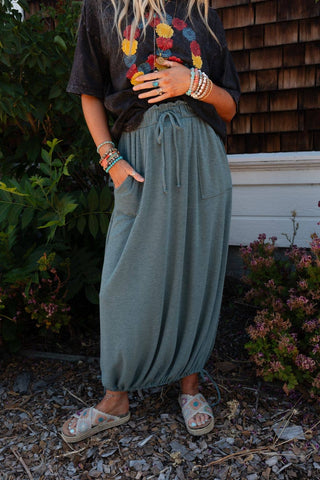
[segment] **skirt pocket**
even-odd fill
[[[143,184],[136,181],[130,174],[119,187],[114,190],[115,205],[115,209],[120,212],[126,215],[134,217],[137,215],[140,203],[142,188]]]
[[[230,171],[226,154],[224,150],[218,152],[215,148],[212,156],[208,157],[204,155],[199,155],[197,160],[198,164],[198,172],[200,191],[202,199],[213,197],[220,195],[232,188],[232,184]]]

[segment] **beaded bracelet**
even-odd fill
[[[106,169],[105,170],[107,174],[111,168],[120,160],[124,158],[121,155],[115,159],[109,166],[109,163]]]
[[[186,95],[190,96],[192,92],[193,82],[194,84],[195,72],[196,74],[195,70],[196,69],[192,67],[190,73],[190,84],[188,89],[186,93]]]
[[[105,141],[98,145],[97,150],[98,155],[100,150],[100,149],[103,145],[110,144],[114,147],[115,147],[115,145],[113,141],[112,141],[106,140],[108,141]]]

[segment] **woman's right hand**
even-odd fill
[[[108,171],[112,180],[115,188],[119,188],[124,181],[125,181],[128,176],[132,176],[136,181],[140,182],[144,182],[144,178],[137,172],[134,169],[125,159],[121,159]]]

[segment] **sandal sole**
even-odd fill
[[[211,421],[209,424],[202,428],[192,428],[187,425],[186,426],[188,433],[194,436],[200,436],[208,433],[212,431],[214,427],[214,421],[213,417]]]
[[[72,436],[69,436],[65,435],[62,431],[61,435],[63,439],[66,443],[75,443],[81,441],[94,435],[100,432],[123,424],[128,422],[130,418],[130,411],[127,415],[123,417],[119,417],[118,419],[111,422],[105,422],[100,425],[97,425],[94,427],[81,434]]]

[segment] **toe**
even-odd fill
[[[68,419],[63,425],[62,429],[63,433],[67,436],[74,436],[76,432],[75,433],[76,422],[77,422],[76,418],[70,418],[72,419]]]
[[[197,414],[191,418],[189,422],[189,426],[192,428],[202,428],[210,423],[210,419],[208,415],[204,414]]]

